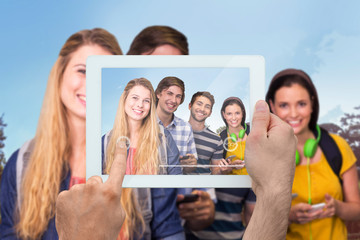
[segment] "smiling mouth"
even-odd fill
[[[81,100],[86,102],[86,96],[85,96],[80,95],[78,96]]]
[[[288,124],[293,127],[297,127],[301,124],[301,120],[295,120],[297,121],[292,120],[294,121],[287,121]]]
[[[201,117],[207,116],[206,115],[206,114],[201,112],[197,112],[197,115]]]
[[[174,109],[176,106],[176,104],[168,104],[170,103],[166,104],[170,109]]]
[[[86,106],[86,96],[84,95],[79,95],[78,93],[77,97],[79,98],[81,104],[85,106]]]
[[[140,110],[133,109],[133,113],[134,111],[137,115],[141,115],[143,112],[144,111]]]

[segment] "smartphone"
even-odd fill
[[[227,161],[231,160],[236,157],[236,155],[232,155],[226,158]]]
[[[184,156],[183,156],[178,159],[180,160],[186,160],[190,158],[190,156],[188,155]]]
[[[292,199],[296,198],[298,195],[297,193],[293,193],[292,195]]]
[[[185,196],[184,194],[184,199],[176,203],[177,205],[177,206],[182,203],[186,203],[195,202],[199,197],[199,195],[195,194],[186,194]]]
[[[311,210],[309,210],[309,212],[313,212],[319,210],[319,209],[323,209],[325,207],[325,203],[318,203],[320,204],[315,204],[311,206]]]

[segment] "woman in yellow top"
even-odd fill
[[[224,159],[220,160],[221,172],[222,174],[239,175],[247,175],[247,170],[243,167],[245,166],[244,159],[244,154],[246,142],[247,134],[246,132],[247,128],[245,123],[246,113],[245,108],[243,103],[240,98],[234,97],[228,97],[223,103],[221,110],[221,115],[226,125],[226,129],[225,129],[219,134],[224,143]],[[230,165],[235,165],[238,167],[230,167]]]
[[[296,168],[292,191],[298,195],[293,199],[289,219],[289,226],[287,235],[287,239],[347,239],[347,232],[344,220],[356,220],[360,219],[360,198],[358,184],[358,178],[356,168],[356,159],[350,147],[342,137],[336,135],[330,134],[323,130],[317,129],[317,122],[319,111],[319,104],[316,90],[309,76],[304,71],[293,69],[286,69],[275,75],[271,82],[266,96],[266,100],[270,105],[272,112],[292,126],[298,139],[297,149],[299,154],[299,162]],[[340,169],[339,178],[330,166],[326,156],[328,149],[324,144],[316,145],[312,154],[307,153],[305,144],[308,139],[314,139],[321,134],[321,138],[328,136],[338,148],[341,154],[342,162]],[[324,203],[324,207],[315,210],[311,205]]]

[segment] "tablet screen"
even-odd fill
[[[185,85],[185,97],[183,102],[173,114],[187,122],[190,115],[189,105],[192,95],[199,91],[208,91],[214,96],[215,102],[211,114],[205,121],[205,126],[211,131],[218,134],[225,129],[225,124],[222,118],[220,109],[225,99],[232,96],[238,97],[243,101],[246,112],[246,122],[250,122],[253,108],[257,100],[264,98],[264,59],[260,56],[90,56],[87,63],[87,178],[93,175],[101,175],[105,181],[108,175],[102,174],[102,147],[101,137],[110,132],[113,127],[120,97],[129,81],[136,78],[145,78],[149,80],[155,90],[159,82],[166,77],[173,76],[182,80]],[[187,175],[125,175],[123,187],[250,187],[251,182],[247,175],[210,175],[205,173],[219,166],[210,163],[206,164],[198,162],[195,173]],[[178,168],[182,170],[187,167],[194,167],[186,164],[168,164],[160,163],[160,167],[168,169],[173,168]],[[222,144],[231,156],[235,143],[225,140]],[[246,174],[243,168],[236,174]]]

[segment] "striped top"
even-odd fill
[[[212,225],[205,229],[201,231],[193,232],[187,235],[187,239],[202,239],[206,240],[225,239],[242,239],[245,229],[241,218],[241,214],[244,204],[255,204],[256,196],[250,188],[219,188],[214,190],[216,191],[217,202],[215,206],[215,219]]]
[[[216,134],[209,129],[207,128],[202,129],[204,130],[198,131],[193,131],[194,138],[195,140],[196,149],[198,156],[198,164],[207,165],[211,165],[213,160],[221,160],[222,158],[223,150],[223,146],[221,138]],[[211,172],[210,166],[209,168],[197,168],[195,172],[195,173],[200,174],[210,174]]]

